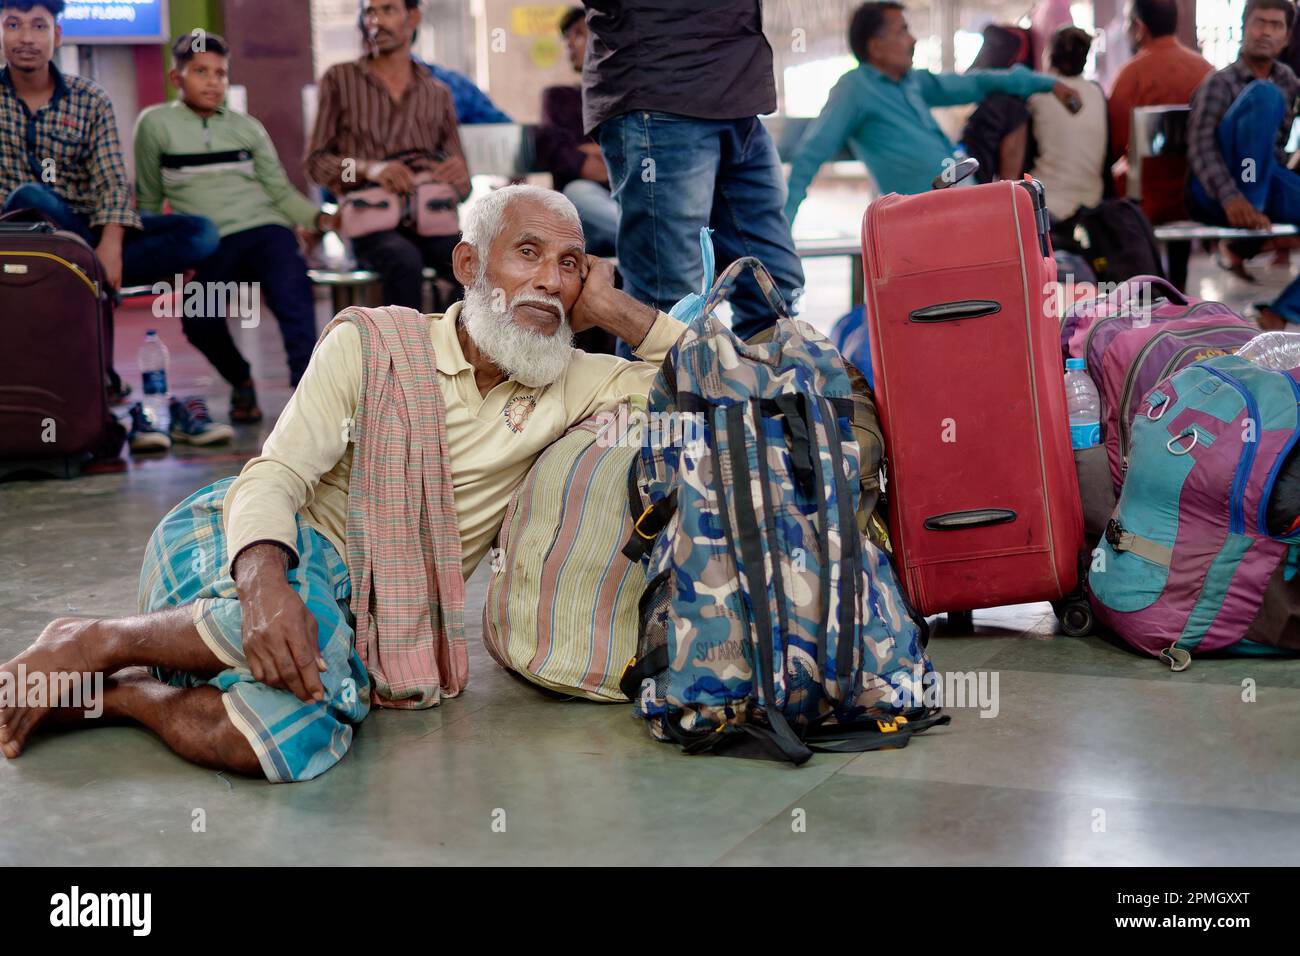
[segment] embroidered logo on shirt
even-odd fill
[[[537,405],[537,398],[532,395],[521,395],[510,399],[505,408],[503,413],[507,427],[516,433],[521,433],[529,417]]]

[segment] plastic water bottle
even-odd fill
[[[1094,383],[1086,371],[1086,364],[1083,359],[1071,358],[1066,363],[1065,385],[1072,443],[1074,449],[1085,449],[1100,444],[1100,398]]]
[[[1237,355],[1266,368],[1279,371],[1285,371],[1300,367],[1300,333],[1274,331],[1261,334],[1253,338],[1238,350]]]
[[[168,381],[169,351],[156,332],[152,329],[147,332],[145,339],[138,352],[138,359],[143,385],[142,403],[145,411],[158,429],[165,431],[169,428],[169,399]]]

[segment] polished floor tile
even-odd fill
[[[1120,798],[1100,800],[1080,795],[965,784],[935,785],[925,781],[873,779],[865,783],[841,773],[787,807],[718,862],[731,865],[797,866],[802,865],[867,866],[881,870],[879,885],[868,889],[873,897],[897,901],[899,866],[1259,866],[1294,866],[1300,862],[1299,815]]]

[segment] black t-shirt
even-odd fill
[[[1008,94],[994,94],[987,95],[968,120],[961,137],[961,142],[967,154],[980,162],[980,168],[976,175],[977,182],[987,183],[1000,174],[1000,151],[1003,138],[1029,121],[1030,115],[1027,105],[1022,98]]]
[[[587,20],[590,35],[583,73],[583,121],[588,134],[602,121],[635,110],[665,112],[695,118],[720,120],[744,118],[775,111],[776,101],[772,52],[762,31],[761,0],[586,0]]]

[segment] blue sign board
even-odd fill
[[[64,42],[72,44],[89,43],[153,43],[168,40],[167,0],[68,0],[60,20]]]

